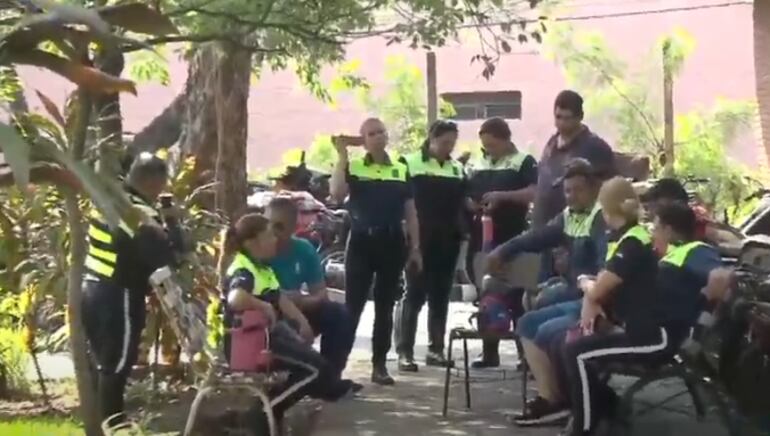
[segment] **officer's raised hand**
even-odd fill
[[[332,137],[332,142],[339,156],[347,156],[348,152],[348,147],[361,145],[363,141],[361,137],[346,135],[337,135]]]

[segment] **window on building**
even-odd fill
[[[456,114],[453,118],[457,120],[474,120],[485,119],[493,117],[500,117],[506,119],[521,119],[522,115],[522,95],[520,91],[496,91],[492,92],[475,92],[453,93],[445,93],[441,95],[444,100],[452,104],[455,110]]]

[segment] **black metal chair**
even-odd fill
[[[448,410],[448,401],[452,370],[455,366],[452,361],[454,340],[462,340],[463,344],[463,360],[464,380],[466,408],[471,409],[470,377],[468,349],[468,340],[476,340],[493,339],[503,341],[517,341],[518,337],[514,332],[510,332],[500,335],[482,335],[477,329],[462,327],[451,329],[449,336],[448,351],[447,359],[453,364],[446,366],[442,415],[446,418]],[[523,365],[522,388],[522,397],[523,403],[526,403],[527,378],[528,378],[526,363]]]

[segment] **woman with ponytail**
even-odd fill
[[[235,315],[240,312],[250,310],[261,311],[270,322],[270,350],[274,355],[301,362],[314,368],[319,372],[313,382],[288,396],[275,407],[275,415],[279,419],[286,409],[307,395],[317,398],[334,401],[348,393],[352,387],[351,381],[342,381],[324,358],[312,348],[314,336],[308,322],[291,300],[281,294],[277,278],[266,262],[276,253],[276,238],[266,218],[259,214],[245,214],[225,233],[220,260],[225,265],[223,282],[225,315],[224,324],[226,329],[232,326]],[[290,373],[288,384],[292,385],[308,375],[305,367],[286,365]],[[224,346],[226,355],[230,355],[230,341],[226,333]]]
[[[640,202],[630,182],[618,176],[604,183],[598,196],[606,224],[610,231],[606,265],[596,278],[582,277],[577,280],[584,294],[580,325],[581,334],[570,335],[562,351],[565,381],[569,386],[573,420],[563,434],[573,436],[593,434],[599,420],[610,417],[618,404],[617,395],[597,375],[595,366],[617,361],[647,363],[662,362],[673,354],[678,345],[664,324],[662,317],[665,300],[656,287],[658,260],[653,249],[651,236],[647,229],[639,223],[640,213]]]
[[[408,168],[418,216],[420,241],[416,245],[420,247],[424,267],[420,270],[411,267],[407,271],[407,291],[399,307],[397,338],[397,350],[399,354],[399,371],[414,372],[418,370],[413,353],[418,316],[427,299],[429,310],[428,321],[429,346],[424,362],[430,366],[444,366],[448,363],[444,355],[444,340],[449,298],[462,237],[461,225],[465,199],[465,179],[462,165],[451,157],[458,135],[458,127],[453,121],[439,120],[431,125],[428,135],[420,151],[407,156],[404,160]]]

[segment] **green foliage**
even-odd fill
[[[68,419],[64,419],[45,417],[39,418],[23,418],[5,422],[0,422],[0,434],[18,436],[79,436],[83,434],[83,430],[80,425]]]
[[[154,82],[166,86],[170,84],[170,78],[167,61],[158,54],[146,51],[141,51],[132,53],[127,56],[126,62],[129,66],[128,76],[138,82]]]
[[[495,61],[505,52],[509,52],[514,41],[540,40],[541,29],[531,29],[519,13],[538,4],[539,0],[447,2],[443,0],[396,0],[392,1],[320,0],[313,2],[298,2],[267,0],[246,1],[242,0],[162,0],[157,3],[191,41],[203,41],[216,40],[232,47],[253,51],[259,56],[254,56],[256,69],[267,68],[278,70],[289,68],[295,71],[301,82],[317,97],[328,102],[331,98],[330,91],[321,85],[320,74],[323,66],[343,62],[346,45],[355,39],[375,35],[386,37],[390,43],[403,43],[414,49],[428,49],[445,44],[458,36],[460,26],[471,24],[479,25],[472,35],[479,36],[482,47],[477,59],[483,61],[485,75],[493,74]],[[506,22],[502,25],[487,25],[492,20]]]
[[[729,144],[737,135],[751,130],[753,121],[757,115],[756,102],[718,100],[710,111],[695,111],[679,115],[676,119],[675,144],[675,170],[676,174],[710,179],[710,183],[698,187],[698,192],[704,202],[721,210],[726,210],[731,223],[740,216],[741,211],[735,209],[742,204],[742,200],[756,190],[758,184],[750,177],[751,172],[743,166],[731,160],[727,155],[725,144]]]
[[[29,391],[30,386],[26,376],[29,358],[25,348],[23,333],[18,329],[7,327],[0,327],[0,371],[5,372],[6,384],[7,385],[3,387],[8,389],[10,393],[25,393]],[[12,433],[2,433],[5,434],[14,434]]]
[[[635,69],[631,69],[607,45],[602,35],[597,32],[575,31],[568,26],[558,25],[547,35],[547,45],[551,56],[562,66],[569,84],[586,95],[586,113],[603,130],[616,132],[616,147],[622,150],[646,155],[651,158],[654,174],[661,170],[659,163],[663,145],[662,98],[662,80],[663,62],[667,63],[674,75],[678,74],[695,46],[693,38],[681,29],[661,38],[644,61]],[[711,183],[697,187],[702,200],[713,210],[733,215],[739,213],[734,209],[741,199],[753,191],[755,184],[750,177],[751,171],[728,156],[726,147],[742,133],[750,132],[756,119],[757,110],[755,102],[718,100],[713,108],[706,110],[697,110],[675,116],[675,173],[679,176],[691,176],[710,179]]]

